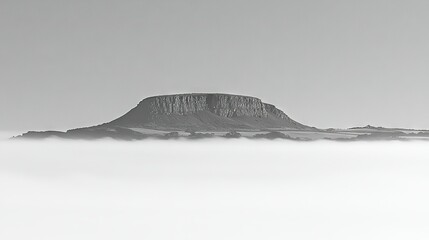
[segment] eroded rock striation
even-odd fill
[[[151,97],[147,98],[140,102],[138,106],[134,109],[146,114],[155,115],[172,115],[170,114],[185,115],[194,114],[201,111],[209,111],[219,116],[228,118],[242,116],[267,117],[267,112],[264,104],[260,99],[252,97],[234,95],[220,94],[182,94],[180,95],[171,95]]]
[[[184,94],[180,95],[174,95],[151,97],[144,100],[140,103],[140,107],[144,108],[153,114],[175,114],[184,115],[197,113],[199,111],[209,111],[214,113],[219,116],[228,118],[242,116],[266,117],[267,113],[264,105],[260,99],[252,97],[234,95],[218,94]]]

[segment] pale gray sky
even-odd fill
[[[367,124],[416,128],[429,128],[429,113],[427,109],[429,101],[429,0],[384,0],[336,1],[332,0],[260,1],[215,0],[207,1],[158,0],[154,1],[58,0],[0,0],[0,130],[28,130],[65,129],[98,124],[109,121],[125,113],[145,97],[160,94],[191,92],[220,92],[252,95],[277,106],[297,121],[317,127],[347,127]]]

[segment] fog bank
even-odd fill
[[[359,143],[270,141],[244,140],[159,141],[120,142],[109,141],[0,141],[0,239],[197,239],[342,239],[429,239],[428,223],[429,195],[426,190],[429,185],[429,149],[426,142],[381,142]]]

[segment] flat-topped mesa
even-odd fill
[[[112,121],[95,126],[73,129],[63,132],[32,132],[22,135],[23,138],[38,138],[57,137],[71,139],[98,139],[107,137],[126,140],[143,139],[152,136],[164,137],[173,136],[179,136],[185,132],[191,133],[190,137],[200,136],[195,132],[208,132],[210,136],[216,132],[220,134],[227,132],[237,132],[231,135],[236,136],[238,131],[248,132],[258,132],[292,130],[307,130],[312,131],[317,129],[304,125],[291,119],[282,111],[273,105],[262,102],[259,98],[246,96],[216,93],[191,93],[187,94],[164,95],[145,98],[135,107],[122,116]]]
[[[273,105],[264,103],[258,98],[247,96],[212,93],[193,93],[191,94],[186,94],[166,95],[150,97],[143,100],[134,108],[121,117],[107,124],[111,126],[140,127],[156,129],[183,130],[189,129],[208,130],[255,129],[267,129],[284,128],[303,129],[310,128],[290,119],[284,112],[278,109]]]
[[[137,108],[141,108],[146,110],[145,112],[149,113],[152,115],[171,115],[169,114],[185,115],[194,114],[201,111],[209,111],[219,116],[228,118],[245,116],[262,117],[267,117],[267,112],[264,104],[260,99],[253,97],[223,94],[182,94],[178,95],[166,95],[147,98],[140,102]]]

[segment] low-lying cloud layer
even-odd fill
[[[270,141],[230,140],[118,142],[113,141],[65,141],[49,140],[40,142],[28,141],[0,141],[0,239],[92,239],[271,239],[429,239],[428,223],[429,195],[426,190],[429,185],[429,149],[424,142],[389,142],[355,143]]]

